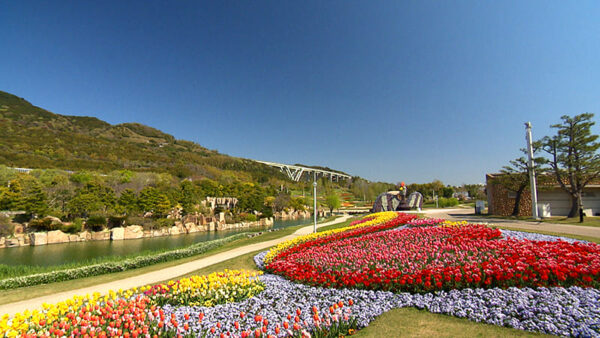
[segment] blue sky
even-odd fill
[[[95,116],[111,123],[140,122],[223,153],[241,157],[286,163],[300,163],[327,166],[372,180],[422,182],[439,179],[448,184],[484,182],[486,172],[494,172],[519,155],[519,148],[524,146],[524,122],[531,120],[535,139],[550,133],[549,125],[558,122],[561,115],[588,112],[600,114],[600,2],[594,1],[389,1],[269,1],[182,1],[170,2],[148,1],[1,1],[0,14],[0,90],[8,91],[58,114]]]

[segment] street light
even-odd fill
[[[317,231],[317,183],[316,178],[317,180],[317,174],[315,170],[314,175],[314,180],[313,185],[314,189],[313,194],[314,198],[314,225],[313,232],[316,233]]]
[[[530,121],[525,123],[526,131],[526,135],[528,158],[528,164],[530,183],[531,194],[532,204],[532,215],[534,219],[539,220],[540,218],[538,214],[537,197],[536,183],[534,163],[532,141],[531,125]]]

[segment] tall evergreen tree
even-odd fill
[[[31,180],[26,188],[23,192],[22,201],[22,206],[25,211],[29,214],[37,216],[44,216],[48,210],[47,196],[40,183],[36,180]]]
[[[21,184],[19,180],[13,179],[8,183],[8,187],[2,191],[0,191],[0,210],[22,210],[22,195],[21,197],[22,189]]]
[[[143,212],[149,212],[153,211],[158,200],[159,190],[153,187],[147,187],[140,191],[139,196],[137,201],[139,209]]]
[[[571,208],[568,217],[575,217],[580,209],[583,208],[582,195],[584,187],[600,176],[600,156],[597,151],[600,147],[600,143],[597,142],[598,135],[592,134],[591,127],[596,123],[592,121],[594,114],[585,113],[572,117],[565,115],[561,117],[563,123],[551,125],[551,127],[557,129],[557,134],[552,137],[546,137],[542,139],[543,149],[548,155],[548,163],[559,185],[571,198]]]
[[[137,197],[134,191],[130,189],[125,189],[118,198],[117,205],[122,212],[126,212],[127,214],[131,214],[138,210],[137,201]]]
[[[67,209],[69,213],[73,216],[80,217],[86,217],[95,212],[102,210],[103,206],[102,202],[97,195],[92,193],[84,192],[83,193],[79,193],[72,199],[67,203]]]
[[[154,206],[153,207],[154,216],[158,218],[159,217],[166,217],[169,213],[170,209],[171,211],[172,206],[171,202],[167,195],[163,193],[159,193],[157,196],[156,202]]]
[[[183,212],[187,214],[196,211],[195,206],[200,203],[200,191],[198,187],[192,182],[188,180],[185,180],[180,183],[180,197],[179,202],[183,209]]]

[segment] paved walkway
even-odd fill
[[[156,283],[181,276],[211,265],[233,258],[255,251],[268,248],[286,240],[302,235],[313,232],[313,224],[302,228],[290,235],[280,238],[268,241],[248,245],[172,267],[150,272],[116,281],[63,292],[12,303],[0,305],[0,314],[7,314],[11,315],[28,310],[40,309],[43,303],[48,303],[53,304],[71,298],[76,295],[82,295],[91,294],[95,291],[105,295],[109,290],[127,289]],[[345,215],[327,223],[317,224],[318,228],[343,222],[349,219],[351,216]]]
[[[481,217],[474,214],[474,209],[438,209],[436,211],[427,215],[431,217],[438,217],[450,220],[457,221],[465,220],[474,223],[486,223],[509,228],[517,228],[535,231],[544,231],[558,233],[593,237],[600,238],[600,227],[595,227],[575,225],[551,223],[536,221],[532,221],[508,219]]]

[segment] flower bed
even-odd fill
[[[143,289],[145,295],[151,299],[151,302],[161,306],[166,304],[195,306],[199,305],[208,307],[229,302],[234,302],[249,298],[263,291],[264,285],[256,278],[260,273],[252,272],[243,270],[237,271],[226,270],[222,272],[217,272],[203,276],[194,276],[162,284],[159,284]]]
[[[109,336],[168,335],[173,335],[182,330],[189,330],[191,321],[188,315],[178,322],[175,316],[165,316],[163,305],[200,305],[207,307],[230,302],[242,301],[259,293],[264,289],[264,284],[257,278],[261,273],[238,270],[226,270],[206,276],[196,276],[166,283],[127,290],[112,291],[103,296],[97,293],[83,297],[76,297],[53,305],[45,304],[42,311],[27,312],[15,315],[12,319],[5,315],[0,321],[0,336],[32,335],[37,336],[64,336],[92,334],[100,336]],[[196,322],[202,318],[196,317]]]
[[[365,216],[362,220],[354,221],[347,227],[309,234],[292,239],[279,244],[269,251],[265,257],[265,263],[268,263],[275,259],[278,255],[284,252],[297,247],[305,243],[317,243],[318,240],[331,237],[337,234],[341,234],[345,237],[352,236],[357,236],[369,232],[379,231],[396,227],[409,221],[418,216],[394,212],[381,212]]]
[[[469,224],[465,221],[449,221],[444,219],[430,218],[415,218],[405,224],[409,227],[430,227],[441,226],[445,227],[466,225]]]
[[[243,271],[225,271],[205,276],[196,276],[169,283],[123,291],[112,291],[103,296],[96,294],[71,299],[54,305],[44,305],[44,310],[18,314],[11,318],[4,316],[0,321],[0,336],[48,337],[77,336],[117,337],[200,336],[256,337],[281,336],[307,336],[311,331],[315,337],[336,337],[351,333],[358,327],[353,300],[336,297],[318,300],[311,298],[281,306],[281,285],[271,282],[267,293],[257,293],[268,299],[278,299],[280,304],[261,302],[253,291],[264,288],[265,283],[256,277],[260,274]],[[189,306],[196,302],[196,295],[205,291],[209,293],[202,296],[204,306]],[[235,297],[241,291],[246,297]],[[155,297],[158,295],[169,295],[169,297]]]
[[[331,236],[302,244],[279,254],[275,260],[266,265],[266,270],[298,282],[321,286],[342,288],[347,287],[380,290],[421,292],[479,287],[570,286],[600,287],[600,246],[593,244],[502,239],[500,230],[488,228],[481,224],[452,227],[418,228],[372,233],[357,237]]]

